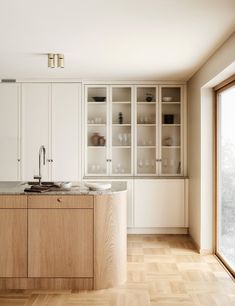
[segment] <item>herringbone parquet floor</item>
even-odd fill
[[[191,240],[188,236],[180,235],[128,235],[128,280],[124,285],[119,288],[88,292],[54,291],[10,291],[0,292],[0,306],[113,306],[202,306],[235,306],[235,283],[217,260],[215,256],[210,255],[204,256],[198,254]]]

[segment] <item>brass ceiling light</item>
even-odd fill
[[[64,68],[64,55],[62,54],[57,54],[57,67],[62,68]]]
[[[50,53],[48,55],[48,68],[55,68],[56,54]]]
[[[48,68],[56,68],[54,67],[60,68],[64,68],[64,55],[62,54],[49,53],[48,56]]]

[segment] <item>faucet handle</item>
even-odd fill
[[[32,178],[37,179],[41,179],[41,176],[37,175],[33,175],[35,176]]]

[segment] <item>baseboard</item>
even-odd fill
[[[128,228],[127,231],[128,234],[188,234],[188,228]]]
[[[201,249],[201,248],[198,244],[193,238],[190,234],[189,232],[190,237],[192,241],[195,246],[195,247],[199,254],[204,255],[210,255],[215,253],[211,250],[209,249]]]

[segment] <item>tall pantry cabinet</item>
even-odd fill
[[[46,166],[42,168],[42,174],[43,180],[56,180],[54,181],[67,180],[76,181],[80,179],[79,174],[79,163],[80,159],[79,144],[80,133],[79,126],[79,121],[81,98],[81,86],[77,83],[26,83],[22,85],[22,145],[23,167],[22,180],[31,180],[35,174],[38,174],[38,157],[40,145],[44,145],[46,149]]]
[[[15,181],[20,179],[20,118],[19,114],[20,104],[20,84],[0,84],[0,181]]]
[[[79,174],[81,155],[79,142],[80,144],[81,133],[80,129],[81,85],[80,83],[15,83],[13,84],[1,84],[0,91],[0,106],[1,110],[0,117],[1,126],[0,137],[0,142],[4,147],[0,161],[0,180],[5,181],[28,180],[32,180],[34,175],[38,175],[39,167],[39,149],[42,144],[46,149],[46,164],[42,168],[42,179],[55,181],[66,180],[76,181],[81,179]]]

